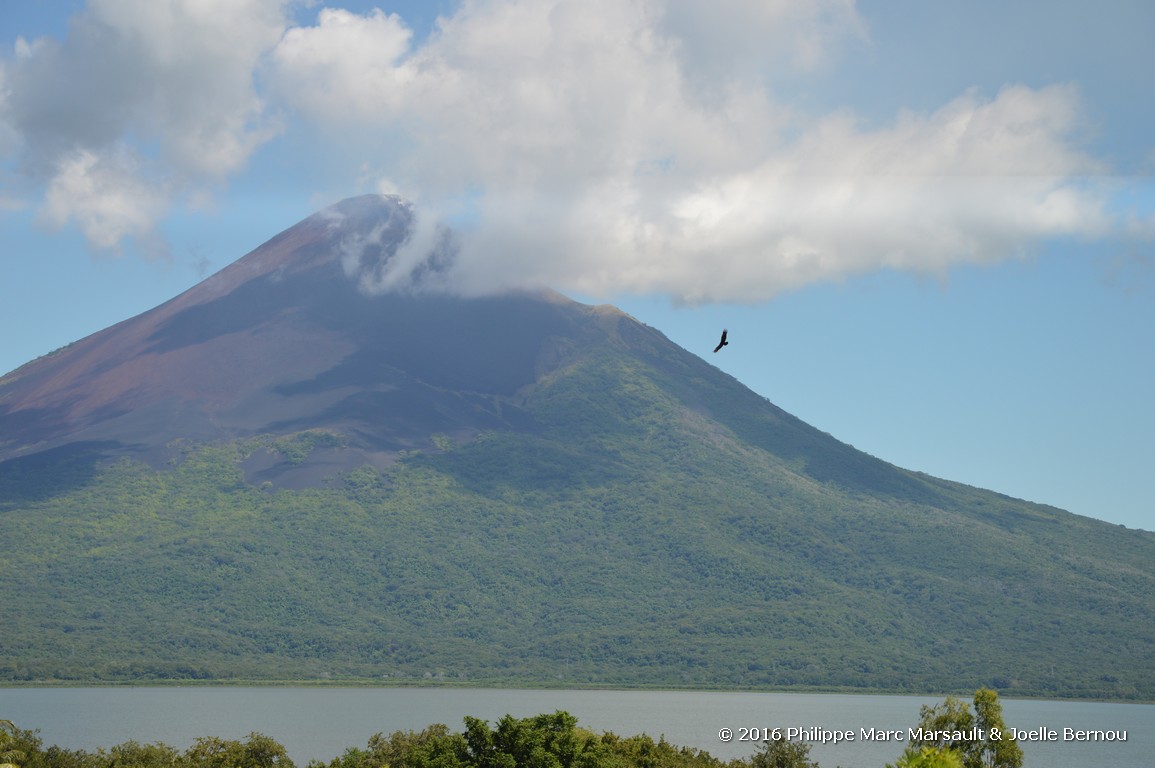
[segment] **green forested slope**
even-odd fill
[[[535,417],[533,430],[487,433],[466,442],[435,435],[440,450],[405,454],[392,467],[334,474],[324,488],[288,490],[245,483],[241,461],[261,452],[295,463],[343,436],[313,433],[204,445],[188,444],[169,466],[157,469],[125,457],[110,463],[83,454],[0,464],[0,680],[134,680],[164,678],[450,680],[477,683],[580,685],[804,686],[926,692],[994,686],[1007,694],[1155,698],[1155,536],[902,470],[855,451],[804,424],[644,327],[608,311],[600,318],[605,334],[558,348],[536,384],[507,400]]]

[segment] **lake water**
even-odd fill
[[[724,759],[752,755],[757,742],[737,740],[745,730],[777,727],[853,731],[855,742],[815,745],[809,754],[825,768],[879,768],[898,758],[906,742],[906,730],[917,723],[920,705],[938,703],[942,697],[703,692],[448,689],[442,688],[314,688],[134,687],[126,688],[0,688],[0,719],[10,719],[20,728],[38,729],[45,744],[90,751],[128,741],[163,742],[185,750],[199,735],[241,739],[256,731],[282,742],[300,768],[312,759],[329,761],[351,746],[364,747],[373,733],[420,729],[432,723],[444,723],[460,733],[466,714],[494,722],[507,713],[519,718],[562,709],[578,717],[579,726],[626,736],[643,732],[676,744],[700,748]],[[1023,700],[1002,700],[1006,725],[1023,731],[1054,730],[1058,741],[1022,742],[1026,768],[1150,768],[1155,750],[1155,705]],[[1126,731],[1126,742],[1077,742],[1063,739],[1064,729],[1087,731]],[[860,729],[901,730],[904,736],[888,741],[862,741]],[[718,735],[722,728],[732,729],[736,738],[724,743]]]

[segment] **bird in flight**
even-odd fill
[[[728,345],[727,336],[727,331],[725,328],[722,332],[720,341],[713,351],[716,353],[724,347]]]

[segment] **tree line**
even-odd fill
[[[431,725],[422,730],[373,735],[364,748],[351,748],[329,762],[312,761],[307,768],[821,768],[809,756],[811,744],[782,737],[763,742],[751,757],[724,761],[703,750],[676,745],[644,735],[626,737],[579,728],[576,717],[563,711],[525,718],[503,717],[494,725],[474,717],[466,717],[464,732],[454,732],[442,724]],[[133,741],[93,752],[43,745],[37,731],[21,729],[4,719],[0,723],[0,768],[296,768],[283,745],[257,732],[240,741],[205,736],[183,751],[162,743],[144,744]],[[936,706],[924,706],[905,752],[891,768],[1022,768],[1022,751],[1012,737],[998,738],[991,734],[1008,735],[996,692],[983,688],[975,693],[972,706],[952,696]]]

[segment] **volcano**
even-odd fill
[[[529,429],[532,420],[508,399],[536,379],[551,338],[572,333],[590,311],[548,291],[475,300],[405,294],[374,296],[365,289],[365,278],[385,266],[412,237],[413,208],[397,197],[369,195],[343,201],[306,219],[173,300],[26,365],[0,381],[0,461],[42,452],[97,447],[102,453],[137,455],[155,464],[170,457],[173,440],[207,441],[320,429],[342,434],[342,447],[285,474],[265,469],[264,477],[298,486],[315,483],[325,472],[367,464],[386,466],[400,451],[432,448],[430,434],[467,438],[486,430]]]
[[[311,430],[340,436],[339,444],[299,462],[270,466],[256,458],[254,479],[295,488],[317,485],[336,471],[367,465],[385,468],[403,451],[435,449],[435,435],[464,441],[490,431],[534,433],[541,426],[517,395],[565,365],[566,352],[612,341],[645,355],[665,371],[668,387],[685,388],[679,378],[717,377],[719,373],[615,308],[583,306],[549,290],[474,299],[407,292],[373,293],[365,280],[383,270],[413,235],[413,209],[395,196],[368,195],[345,200],[304,220],[171,301],[32,362],[0,380],[0,461],[51,451],[55,456],[93,448],[103,455],[133,455],[159,467],[182,442],[208,442],[266,435],[292,435]],[[839,466],[846,484],[921,489],[907,474],[833,440],[746,391],[740,391],[736,407],[762,414],[758,429],[782,451],[800,454],[808,472],[825,478]],[[706,407],[706,391],[682,394],[698,411]],[[428,257],[429,263],[447,262],[445,238]]]
[[[1155,536],[892,466],[806,424],[650,328],[610,306],[585,306],[548,290],[466,298],[422,289],[454,262],[452,233],[418,234],[413,208],[400,198],[372,195],[345,200],[292,227],[187,292],[154,309],[31,362],[0,379],[0,540],[7,544],[0,580],[0,680],[147,681],[162,679],[295,680],[456,680],[499,685],[645,685],[941,692],[992,686],[1013,695],[1155,698]],[[390,290],[399,263],[418,265],[406,290]]]

